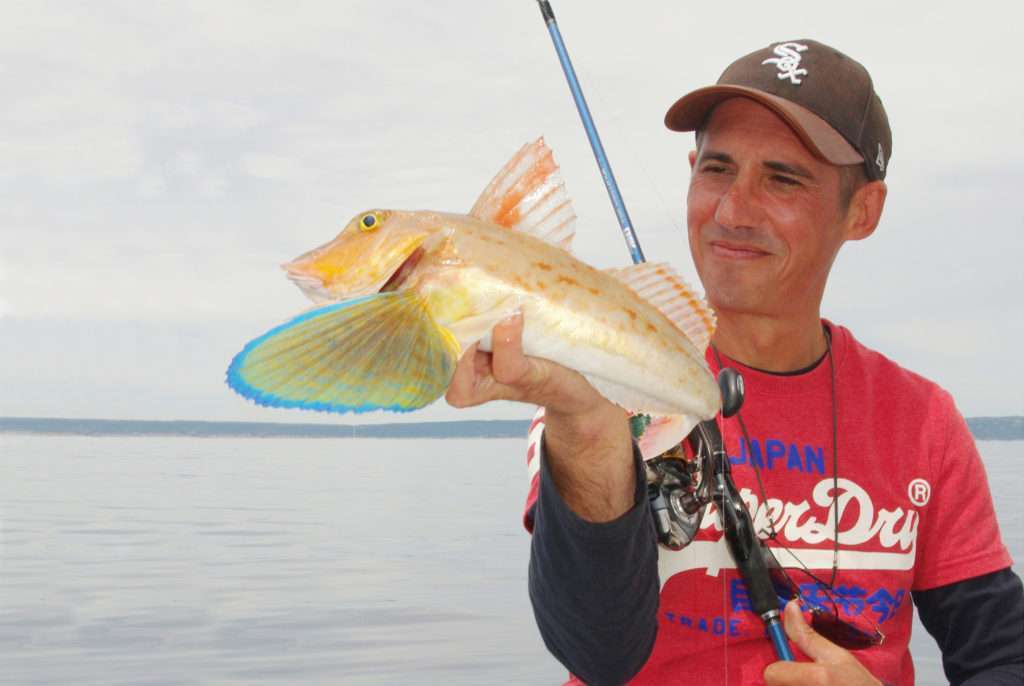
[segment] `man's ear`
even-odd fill
[[[861,240],[871,235],[879,223],[887,194],[887,187],[883,181],[878,180],[864,184],[856,191],[851,199],[847,214],[845,236],[846,240]]]
[[[695,165],[697,154],[697,150],[691,150],[688,155],[688,158],[691,171],[693,170]]]

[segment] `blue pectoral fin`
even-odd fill
[[[232,361],[227,372],[227,384],[235,391],[263,406],[297,408],[344,413],[374,410],[409,411],[422,408],[443,395],[450,381],[461,350],[453,336],[434,321],[421,298],[411,291],[398,291],[378,294],[318,308],[277,327],[249,343]]]

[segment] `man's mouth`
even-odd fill
[[[727,241],[712,241],[710,244],[712,252],[715,256],[733,259],[754,259],[770,255],[770,253],[752,245]]]

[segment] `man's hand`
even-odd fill
[[[522,347],[523,315],[517,313],[494,326],[492,334],[492,353],[480,352],[475,344],[467,350],[457,365],[454,376],[446,394],[446,399],[453,407],[469,407],[496,400],[510,400],[530,403],[546,407],[548,413],[557,412],[583,416],[609,403],[578,373],[548,360],[524,356]]]
[[[870,674],[864,666],[848,651],[829,641],[813,630],[803,618],[798,601],[789,601],[785,609],[784,622],[786,633],[805,655],[813,659],[814,663],[777,662],[770,665],[765,669],[764,675],[766,686],[827,686],[831,685],[856,686],[882,686],[881,682]]]
[[[627,413],[600,395],[581,374],[551,361],[523,355],[522,346],[523,316],[519,313],[497,324],[492,333],[492,353],[480,352],[475,345],[468,349],[458,363],[446,396],[448,403],[455,407],[477,406],[494,400],[509,400],[529,403],[545,407],[545,444],[549,470],[564,500],[577,515],[590,521],[611,521],[627,511],[633,506],[635,478]]]

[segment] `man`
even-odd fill
[[[530,596],[546,646],[581,682],[603,683],[911,684],[914,670],[907,651],[914,600],[923,622],[942,648],[946,673],[953,683],[1020,684],[1024,678],[1024,593],[999,534],[983,469],[971,436],[947,392],[859,344],[848,330],[821,318],[820,305],[831,265],[844,242],[869,237],[879,222],[887,192],[884,180],[892,150],[887,116],[864,67],[834,49],[808,39],[771,45],[733,62],[715,85],[684,96],[669,109],[665,124],[675,131],[698,131],[686,206],[690,250],[718,324],[707,359],[712,372],[729,365],[744,374],[747,398],[739,417],[719,421],[737,485],[775,554],[788,567],[808,566],[814,576],[792,571],[802,594],[886,635],[884,643],[853,653],[826,639],[806,624],[795,602],[785,608],[785,629],[798,654],[798,662],[779,663],[726,552],[716,514],[707,513],[695,541],[678,553],[657,547],[645,492],[645,478],[624,410],[603,399],[580,375],[548,361],[522,356],[520,318],[514,317],[494,328],[492,355],[471,350],[460,362],[447,397],[456,407],[509,398],[546,407],[541,441],[532,447],[541,463],[526,515],[534,534],[530,566]]]

